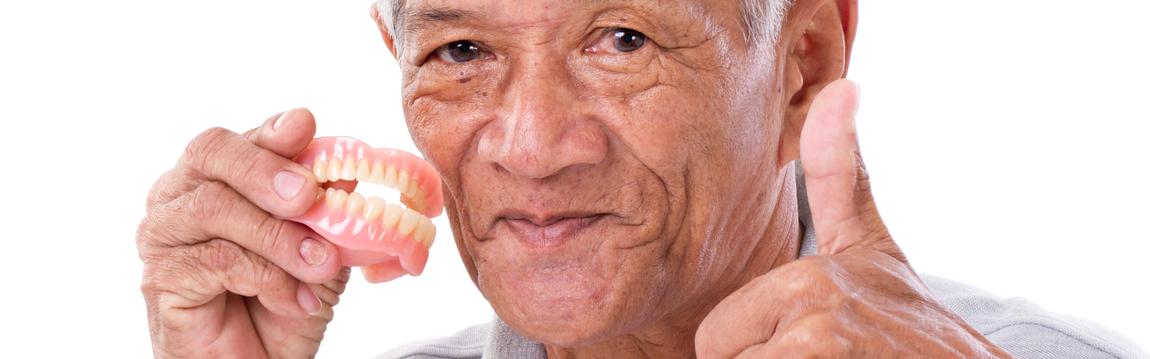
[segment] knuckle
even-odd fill
[[[137,226],[135,239],[138,253],[142,261],[145,258],[151,243],[156,236],[156,229],[155,219],[151,216],[145,216],[139,223]]]
[[[177,169],[172,169],[162,175],[154,182],[147,195],[145,205],[146,213],[150,213],[179,196],[174,193],[173,188],[180,171]]]
[[[140,290],[142,294],[144,294],[146,300],[151,300],[152,294],[159,291],[163,282],[160,278],[161,276],[156,266],[147,262],[144,267],[143,273],[140,284]]]
[[[270,253],[275,253],[274,249],[279,248],[283,239],[286,230],[287,222],[268,216],[261,220],[256,227],[256,234],[259,245]]]
[[[184,158],[187,164],[203,173],[204,166],[223,148],[225,143],[236,135],[234,132],[220,127],[213,127],[202,132],[191,141],[186,147],[184,153]]]
[[[230,188],[220,182],[212,181],[208,181],[203,183],[190,193],[186,201],[182,210],[184,215],[188,216],[194,223],[203,223],[212,221],[223,216],[228,207],[228,203],[231,198]]]
[[[206,242],[201,248],[201,252],[199,258],[199,264],[207,270],[216,273],[228,273],[243,259],[241,251],[236,245],[221,239],[217,239]]]
[[[140,258],[146,262],[153,255],[162,248],[176,246],[184,242],[180,237],[183,232],[182,228],[181,217],[172,213],[167,209],[162,209],[145,216],[139,223],[136,230],[136,243]]]
[[[166,255],[154,256],[146,260],[140,285],[140,289],[147,300],[154,301],[164,293],[180,291],[180,283],[195,276],[189,268],[187,255],[181,255],[182,251],[169,251]]]
[[[255,273],[256,285],[262,288],[271,285],[278,285],[278,281],[281,277],[281,270],[273,264],[268,261],[261,258],[253,258],[253,260],[256,264],[257,272]]]
[[[797,326],[789,330],[783,336],[783,340],[796,347],[818,348],[823,357],[841,357],[850,352],[851,342],[843,333],[844,322],[837,316],[826,313],[806,318]]]
[[[788,297],[808,296],[815,292],[825,291],[829,283],[833,281],[831,274],[827,271],[826,262],[822,257],[806,257],[798,260],[770,272],[772,289]]]

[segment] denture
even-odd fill
[[[294,160],[312,171],[324,190],[316,204],[303,215],[290,219],[306,225],[339,247],[342,264],[346,266],[359,266],[368,282],[382,282],[394,279],[406,274],[420,275],[425,267],[436,230],[430,219],[442,213],[443,199],[440,175],[428,163],[416,156],[403,151],[385,148],[373,148],[358,140],[348,137],[321,137],[316,139]],[[401,205],[387,202],[379,197],[367,197],[353,190],[363,182],[386,186],[399,191]]]

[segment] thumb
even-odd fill
[[[855,83],[844,79],[831,83],[821,90],[811,104],[801,135],[800,146],[800,159],[804,170],[808,200],[811,212],[820,255],[834,255],[855,247],[865,247],[885,253],[901,261],[906,262],[905,256],[894,242],[880,217],[873,199],[868,174],[861,157],[855,125],[855,116],[859,102],[859,89]]]
[[[253,142],[258,146],[290,159],[295,157],[307,147],[312,141],[316,131],[316,122],[313,114],[305,108],[297,108],[279,114],[270,118],[261,126],[244,133],[244,137]]]

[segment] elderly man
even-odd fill
[[[478,358],[643,357],[1008,357],[1131,357],[1146,355],[1116,335],[1046,313],[1022,301],[1002,301],[958,283],[917,275],[887,231],[873,201],[852,125],[859,90],[845,79],[857,14],[856,0],[502,1],[412,0],[381,4],[372,11],[387,46],[398,59],[403,75],[403,106],[414,143],[442,174],[452,232],[469,274],[498,315],[492,322],[446,338],[398,348],[384,357]],[[315,119],[304,109],[282,113],[243,135],[213,128],[194,139],[178,166],[155,183],[138,237],[154,349],[157,356],[305,357],[314,355],[348,278],[335,246],[303,225],[285,220],[310,208],[320,191],[304,167],[291,161],[314,137]]]

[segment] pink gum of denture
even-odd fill
[[[385,223],[387,215],[378,214],[374,220],[368,220],[365,210],[349,210],[350,200],[334,208],[328,198],[322,198],[305,214],[289,219],[306,225],[339,247],[342,264],[346,266],[361,266],[365,277],[370,282],[383,282],[397,278],[405,274],[418,275],[423,272],[429,253],[429,248],[435,232],[429,219],[442,213],[443,199],[440,176],[429,163],[407,152],[384,148],[373,148],[358,140],[348,137],[321,137],[316,139],[294,160],[316,173],[317,180],[329,189],[324,197],[332,197],[333,189],[351,191],[362,181],[380,182],[381,174],[394,167],[394,173],[405,174],[410,184],[407,191],[400,187],[404,203],[413,205],[410,210],[402,210],[404,216],[411,216],[417,222],[416,229],[404,236],[399,230],[402,220],[395,220],[391,226]],[[355,164],[357,173],[352,180],[346,179],[347,174],[338,174],[334,180],[327,169],[314,167],[318,164],[330,169],[334,161],[341,164],[339,173],[347,169],[346,163]],[[388,211],[402,209],[397,206],[389,206]],[[371,169],[362,169],[365,160]]]

